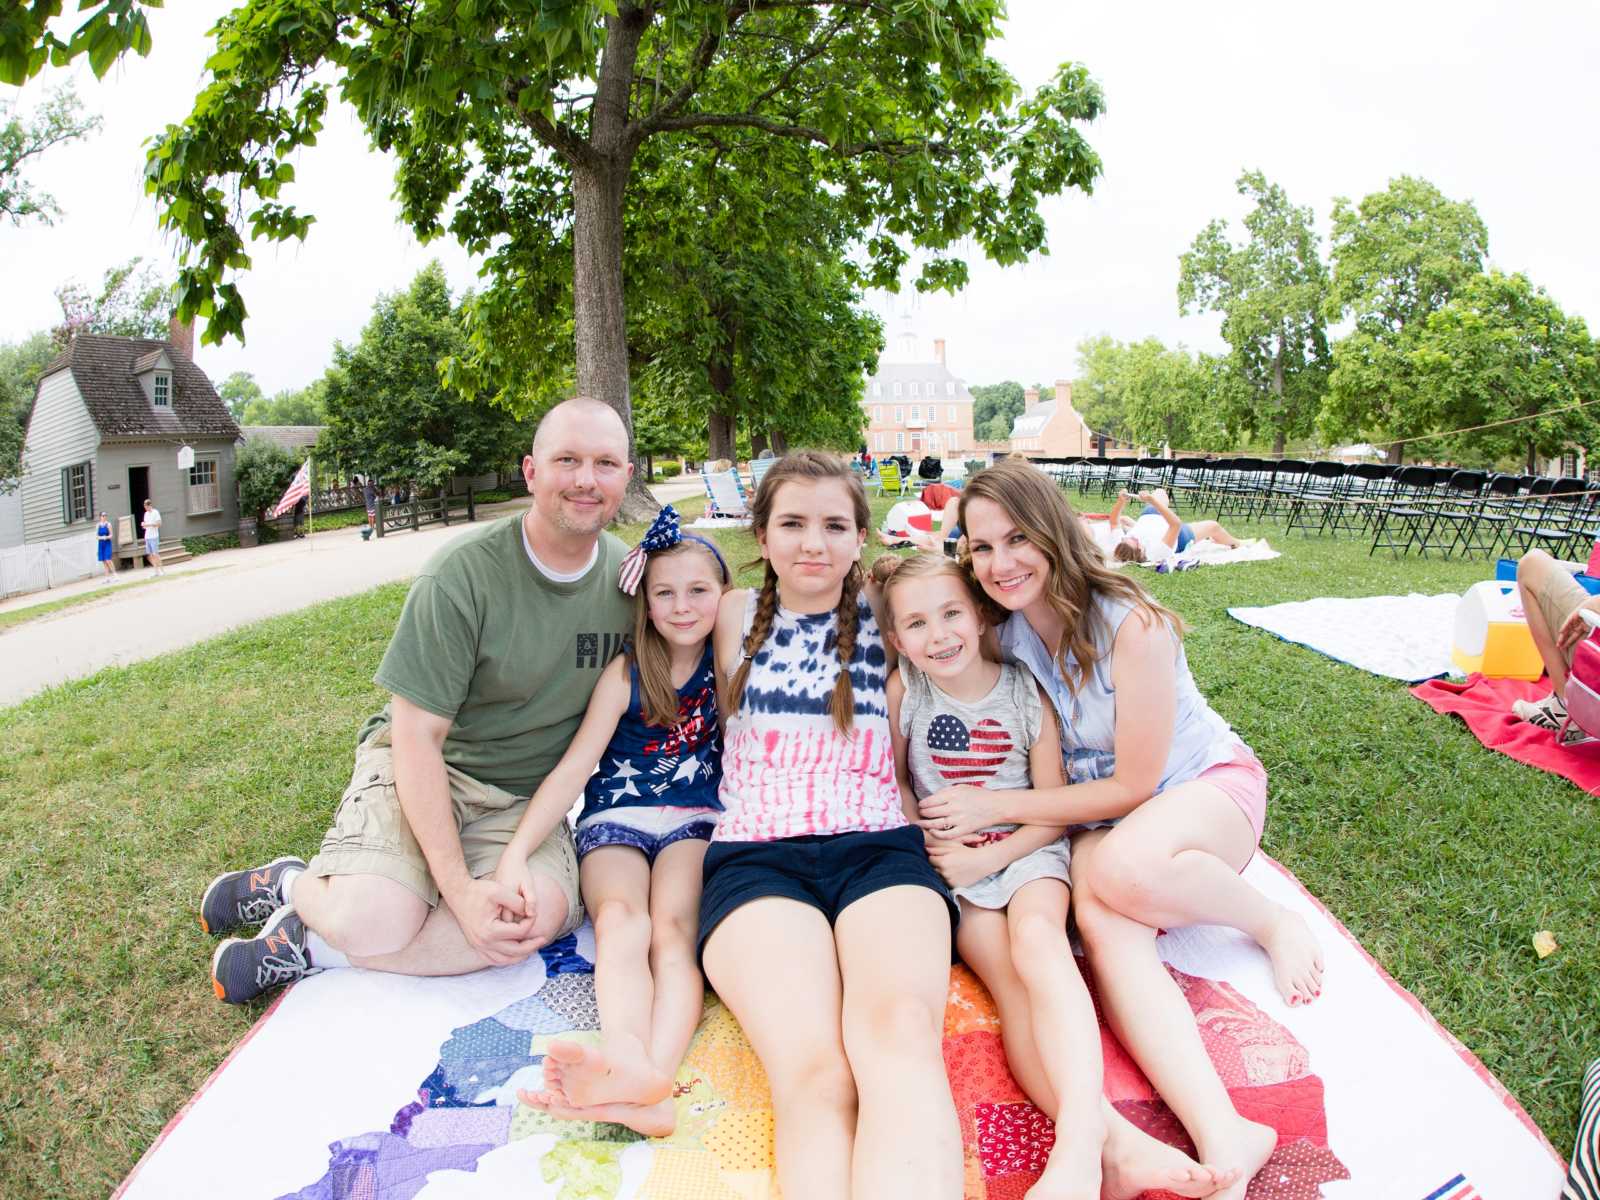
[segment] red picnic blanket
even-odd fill
[[[1562,776],[1592,795],[1600,795],[1600,741],[1570,746],[1559,746],[1555,733],[1519,720],[1510,709],[1515,700],[1537,700],[1551,692],[1548,676],[1535,683],[1509,679],[1490,679],[1475,673],[1464,682],[1431,680],[1411,688],[1411,693],[1438,712],[1458,714],[1482,744],[1527,765]]]

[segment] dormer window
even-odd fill
[[[169,373],[158,371],[153,375],[153,403],[155,407],[171,409],[171,377]]]

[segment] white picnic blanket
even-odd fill
[[[1228,548],[1210,538],[1193,540],[1183,552],[1175,553],[1160,561],[1149,561],[1138,564],[1165,573],[1197,566],[1219,566],[1245,562],[1270,560],[1281,556],[1281,552],[1274,550],[1264,538],[1241,540],[1239,546]]]
[[[1323,598],[1258,607],[1234,607],[1227,610],[1235,619],[1374,674],[1413,683],[1457,672],[1451,661],[1451,645],[1455,613],[1461,597],[1454,594],[1432,595],[1414,594],[1354,598]]]
[[[116,1195],[127,1200],[265,1200],[280,1196],[311,1200],[761,1200],[772,1195],[772,1114],[763,1073],[726,1009],[712,1002],[680,1075],[679,1128],[668,1140],[641,1141],[616,1127],[555,1122],[516,1102],[515,1089],[540,1080],[544,1047],[552,1035],[592,1039],[597,1024],[588,926],[523,964],[456,979],[407,979],[354,969],[329,971],[294,985],[175,1119]],[[1243,874],[1247,881],[1305,918],[1324,949],[1327,966],[1323,996],[1309,1007],[1290,1009],[1277,996],[1266,957],[1245,935],[1215,926],[1170,931],[1156,941],[1195,1014],[1203,1041],[1240,1112],[1279,1128],[1280,1145],[1251,1190],[1252,1197],[1423,1200],[1430,1196],[1556,1199],[1565,1167],[1522,1109],[1477,1060],[1386,974],[1287,870],[1260,853]],[[1035,1181],[1053,1135],[1047,1118],[1027,1104],[1006,1072],[992,1003],[963,968],[954,969],[944,1042],[967,1158],[965,1200],[1016,1200]],[[1177,1125],[1110,1033],[1106,1033],[1106,1096],[1128,1118],[1164,1137]]]

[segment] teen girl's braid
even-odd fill
[[[731,716],[739,710],[754,657],[764,644],[772,629],[778,606],[778,581],[776,573],[768,561],[751,627],[741,646],[742,660],[731,680],[728,689],[727,714]]]
[[[850,733],[853,726],[853,690],[849,667],[855,650],[859,627],[859,595],[866,575],[858,560],[850,568],[843,581],[840,601],[836,613],[836,639],[840,668],[831,699],[831,711],[836,727],[843,733]]]

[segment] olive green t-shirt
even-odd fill
[[[393,636],[375,677],[379,686],[453,723],[443,747],[444,760],[474,779],[520,795],[530,794],[563,756],[582,719],[602,669],[618,650],[631,625],[633,601],[616,586],[625,546],[612,534],[602,533],[596,560],[587,573],[573,583],[552,582],[528,557],[518,516],[511,516],[468,533],[433,555],[413,582]],[[391,719],[388,705],[363,725],[362,742]]]

